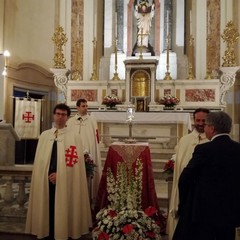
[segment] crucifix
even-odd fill
[[[149,35],[149,33],[145,33],[144,35],[143,30],[143,28],[141,28],[141,33],[138,34],[138,38],[140,35],[140,44],[139,49],[140,47],[140,52],[139,59],[142,59],[143,58],[142,54],[143,46],[143,37],[147,35]]]

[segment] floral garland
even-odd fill
[[[116,180],[114,177],[110,169],[107,169],[107,183],[108,199],[110,203],[108,207],[101,209],[96,216],[98,226],[93,230],[94,239],[103,240],[113,239],[116,240],[133,240],[137,239],[142,240],[144,239],[149,240],[154,239],[161,240],[159,223],[157,221],[157,210],[153,207],[149,207],[143,211],[141,209],[142,178],[142,172],[143,168],[141,159],[136,159],[136,166],[135,170],[129,169],[124,161],[119,163],[118,162]]]
[[[178,98],[173,96],[169,94],[166,95],[160,99],[160,104],[162,104],[168,107],[172,107],[178,104],[180,101]]]

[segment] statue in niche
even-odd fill
[[[135,0],[134,7],[134,13],[137,20],[137,40],[134,46],[133,51],[133,55],[140,52],[140,47],[142,53],[151,53],[151,55],[155,55],[152,47],[149,42],[149,37],[151,32],[152,20],[154,16],[155,8],[154,0],[150,1],[152,2],[150,4],[148,0]]]

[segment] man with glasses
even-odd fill
[[[179,220],[172,240],[235,240],[235,227],[240,226],[240,176],[239,172],[240,168],[240,143],[232,140],[229,135],[232,127],[232,120],[227,113],[221,111],[209,113],[206,117],[204,132],[205,131],[207,137],[210,141],[204,144],[196,146],[191,159],[188,164],[184,169],[179,179],[179,193],[180,201],[178,215],[179,213]]]
[[[54,107],[53,116],[54,126],[50,129],[45,131],[40,135],[36,152],[33,169],[28,208],[26,227],[26,232],[37,236],[38,239],[79,239],[82,234],[87,234],[92,224],[91,212],[87,187],[87,183],[81,139],[77,138],[75,134],[66,127],[66,123],[70,115],[70,108],[64,104],[59,104]]]
[[[98,129],[97,122],[94,116],[88,114],[88,105],[86,99],[81,98],[76,102],[77,114],[69,119],[67,123],[67,127],[74,131],[79,137],[82,141],[83,145],[83,150],[89,154],[97,167],[94,170],[94,176],[89,180],[92,181],[90,192],[91,202],[92,206],[94,205],[97,193],[101,175],[102,170],[100,153]]]

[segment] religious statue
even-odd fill
[[[137,20],[137,33],[138,31],[137,38],[137,42],[134,47],[134,51],[132,52],[140,52],[137,50],[141,48],[142,53],[143,52],[153,52],[152,47],[149,43],[149,39],[152,23],[152,18],[154,17],[155,5],[153,0],[151,5],[148,0],[140,0],[139,2],[134,5],[134,13]]]

